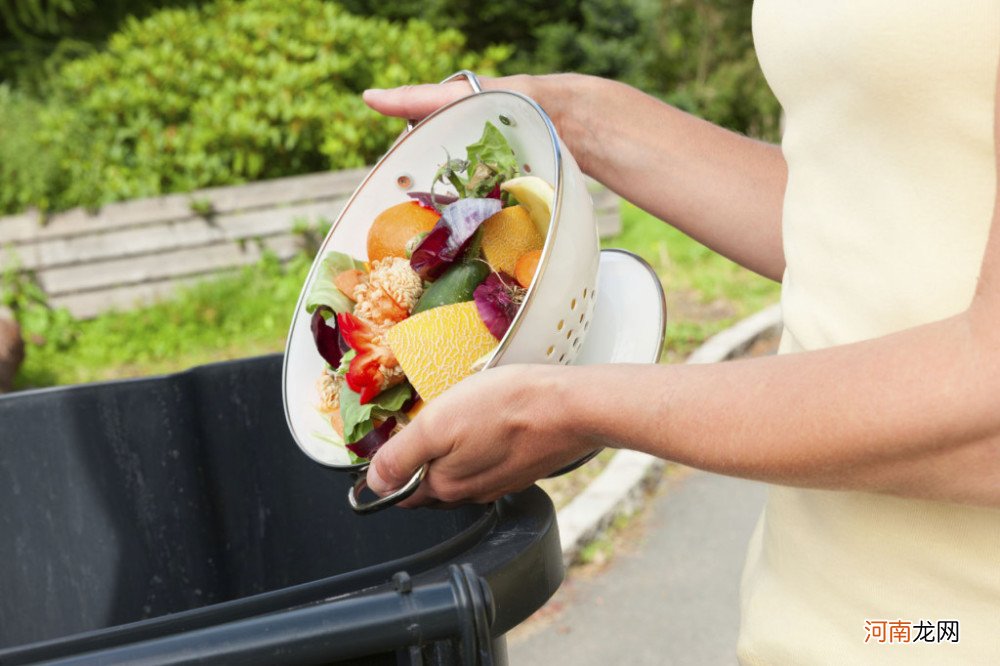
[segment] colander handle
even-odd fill
[[[369,465],[357,470],[358,477],[348,493],[348,502],[355,513],[362,515],[372,513],[394,505],[406,499],[414,493],[426,475],[428,466],[424,464],[405,485],[390,494],[367,503],[360,500],[360,494],[367,488],[366,475]]]
[[[460,70],[441,81],[442,84],[464,77],[472,89],[474,94],[482,93],[482,86],[476,74],[469,70]],[[411,131],[418,121],[408,118],[407,123],[406,131]]]

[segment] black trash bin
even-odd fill
[[[307,460],[288,435],[280,395],[280,355],[209,365],[171,376],[27,392],[0,397],[0,665],[52,660],[79,663],[504,663],[504,634],[544,603],[562,581],[563,571],[552,503],[537,487],[488,506],[470,506],[450,511],[394,509],[370,516],[356,516],[344,501],[351,479]]]

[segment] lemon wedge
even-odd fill
[[[518,202],[527,209],[531,218],[543,239],[547,237],[552,211],[552,206],[555,192],[551,184],[536,176],[523,176],[508,180],[501,184],[501,190],[508,192],[516,198]]]

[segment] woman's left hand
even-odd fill
[[[428,403],[410,424],[386,443],[374,457],[367,476],[368,486],[381,496],[401,486],[425,463],[431,463],[426,477],[417,492],[400,506],[411,507],[432,503],[490,502],[508,493],[524,489],[535,481],[572,462],[601,445],[580,432],[566,398],[572,387],[571,375],[575,368],[541,365],[513,365],[486,370],[469,377]]]

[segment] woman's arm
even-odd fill
[[[792,485],[821,488],[852,489],[1000,507],[1000,109],[996,118],[997,200],[978,287],[969,309],[953,317],[873,340],[818,351],[705,366],[510,366],[480,373],[440,396],[378,453],[368,477],[374,488],[383,491],[396,486],[425,461],[433,461],[427,480],[413,504],[432,498],[488,500],[515,490],[599,445],[629,447],[711,471]],[[507,405],[501,414],[482,405]]]
[[[637,205],[740,264],[778,281],[784,269],[780,222],[787,168],[779,148],[723,129],[674,108],[622,83],[571,73],[536,77],[520,76],[482,80],[485,89],[515,89],[535,99],[553,119],[563,139],[584,171]],[[464,81],[447,84],[414,86],[385,91],[367,91],[365,101],[377,111],[394,116],[420,118],[447,102],[469,93]]]

